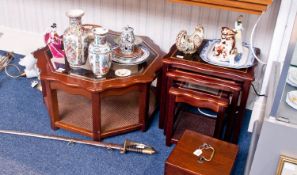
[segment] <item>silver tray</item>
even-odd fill
[[[243,44],[243,48],[244,50],[242,54],[237,54],[235,57],[235,62],[234,64],[230,64],[230,62],[226,61],[220,61],[220,60],[215,58],[215,56],[212,56],[212,52],[214,45],[221,41],[218,39],[214,39],[216,40],[208,40],[201,51],[200,54],[201,59],[208,63],[219,66],[238,69],[246,68],[250,67],[254,65],[254,57],[251,52],[248,44],[244,43]]]
[[[112,57],[112,61],[116,62],[116,63],[128,65],[133,65],[140,64],[146,61],[150,54],[149,50],[143,47],[140,47],[143,52],[142,56],[134,58],[117,57],[115,56]]]

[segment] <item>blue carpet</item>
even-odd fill
[[[154,147],[158,152],[157,154],[148,156],[134,153],[129,153],[122,155],[117,151],[107,151],[107,150],[79,144],[68,144],[64,142],[17,136],[0,134],[0,174],[10,175],[21,174],[43,175],[58,174],[81,174],[136,175],[160,175],[164,173],[164,162],[173,148],[173,146],[169,148],[165,146],[165,138],[162,130],[158,129],[158,117],[155,116],[147,132],[137,131],[115,137],[104,139],[105,142],[110,142],[122,144],[126,138],[136,141],[146,143]],[[42,95],[38,90],[31,88],[30,83],[32,79],[21,78],[17,79],[12,79],[6,76],[4,72],[0,72],[0,129],[14,130],[38,133],[50,135],[55,135],[79,138],[84,139],[90,139],[85,137],[62,130],[54,131],[51,130],[49,124],[50,123],[47,111],[42,100]],[[249,145],[250,141],[250,134],[243,132],[240,137],[240,152],[237,159],[233,174],[239,175],[243,173]],[[246,130],[251,112],[246,112],[244,124],[244,132]],[[19,54],[13,63],[16,63],[21,56]]]

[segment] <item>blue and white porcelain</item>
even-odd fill
[[[234,61],[230,62],[231,61],[224,61],[216,57],[213,53],[214,48],[215,44],[220,42],[219,38],[214,40],[207,40],[200,54],[201,59],[208,63],[219,66],[238,69],[246,68],[250,67],[254,65],[254,57],[251,52],[250,49],[249,45],[245,43],[242,43],[243,47],[243,53],[240,53],[235,56]]]

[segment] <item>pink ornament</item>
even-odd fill
[[[56,31],[56,25],[55,23],[51,26],[52,30],[50,32],[45,34],[44,36],[44,40],[45,42],[48,46],[54,58],[65,58],[65,54],[63,50],[62,49],[62,36],[59,36]]]

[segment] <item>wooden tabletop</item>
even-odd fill
[[[68,73],[63,73],[55,71],[51,63],[50,64],[51,55],[48,47],[47,46],[36,51],[33,54],[35,58],[38,58],[37,63],[40,70],[40,76],[41,80],[46,80],[55,81],[69,87],[79,88],[85,91],[92,92],[100,92],[108,89],[117,88],[121,88],[128,87],[134,84],[141,83],[146,83],[150,82],[154,80],[156,76],[156,72],[161,68],[162,64],[161,58],[165,55],[156,44],[154,44],[152,40],[144,36],[140,36],[143,40],[142,44],[146,46],[150,50],[151,54],[150,59],[142,68],[142,70],[138,72],[127,77],[117,77],[113,75],[115,70],[111,70],[107,78],[103,79],[86,78],[77,76],[73,76]],[[112,31],[108,35],[118,35],[120,34]]]
[[[200,48],[195,54],[191,55],[186,55],[177,50],[176,46],[174,44],[171,48],[170,51],[165,57],[165,59],[163,59],[163,63],[172,65],[179,68],[186,67],[188,71],[189,70],[218,77],[223,78],[231,79],[237,81],[253,81],[254,79],[254,67],[256,66],[249,67],[251,68],[236,69],[218,66],[210,64],[204,61],[200,58],[199,54],[204,45],[206,44],[207,40],[204,40]],[[260,50],[256,47],[255,51],[258,56],[260,54]],[[183,59],[178,58],[177,55],[183,56]]]

